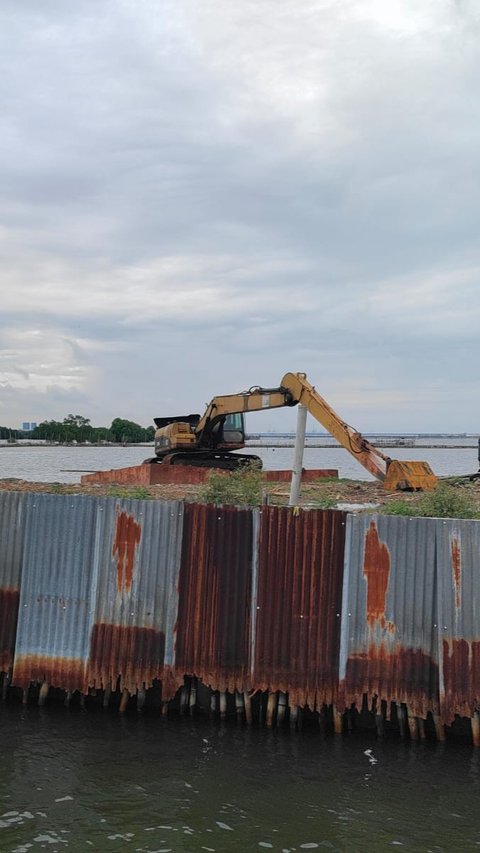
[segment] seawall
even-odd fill
[[[477,581],[480,532],[479,521],[413,518],[272,507],[250,508],[218,507],[186,503],[7,492],[0,493],[0,661],[4,697],[19,691],[26,702],[33,690],[42,702],[54,688],[85,697],[101,694],[106,705],[116,695],[122,711],[133,696],[141,707],[149,690],[156,695],[166,713],[172,701],[192,707],[206,690],[219,714],[232,710],[247,721],[297,725],[303,711],[333,720],[337,732],[367,708],[379,731],[392,720],[413,737],[424,737],[426,727],[443,740],[446,728],[461,717],[467,719],[473,742],[479,744],[480,670],[480,588]]]

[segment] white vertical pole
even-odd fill
[[[298,408],[296,435],[290,494],[289,502],[289,506],[297,506],[299,501],[301,484],[302,469],[306,427],[307,411],[306,407],[300,404]]]

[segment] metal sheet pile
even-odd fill
[[[9,673],[13,664],[23,559],[25,495],[11,492],[4,492],[1,496],[0,529],[0,672]]]
[[[249,649],[253,566],[255,557],[254,548],[256,541],[254,534],[257,513],[248,509],[220,508],[203,505],[187,505],[185,509],[182,554],[178,584],[179,600],[175,650],[175,671],[183,679],[183,673],[196,676],[214,690],[234,692],[247,690],[249,685]]]
[[[164,702],[172,698],[187,676],[193,676],[215,691],[250,695],[257,690],[288,696],[288,705],[319,711],[325,705],[334,705],[338,712],[368,704],[406,704],[409,713],[423,719],[430,713],[443,723],[451,723],[456,714],[478,720],[480,701],[480,522],[346,514],[338,511],[300,511],[278,507],[238,508],[153,501],[0,492],[0,670],[5,674],[3,682],[25,688],[34,682],[86,694],[91,689],[140,691],[160,683]]]
[[[286,508],[264,507],[262,511],[259,540],[258,577],[256,599],[256,622],[252,682],[253,688],[288,693],[290,705],[316,710],[335,701],[337,692],[345,529],[346,514],[332,511],[296,513]]]
[[[436,524],[429,519],[371,515],[350,517],[347,524],[340,664],[340,685],[341,707],[348,707],[353,703],[360,708],[365,694],[371,702],[404,703],[415,716],[425,718],[429,712],[437,714],[439,683],[437,597]]]
[[[472,718],[476,721],[476,737],[480,741],[477,711],[480,706],[480,524],[472,520],[458,520],[438,524],[436,540],[438,556],[438,594],[439,608],[438,655],[440,663],[440,706],[442,718],[446,721],[453,719],[455,714]]]

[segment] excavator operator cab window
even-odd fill
[[[234,413],[226,416],[223,426],[223,444],[243,444],[245,437],[245,432],[244,417],[243,413]]]

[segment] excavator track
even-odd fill
[[[191,452],[177,452],[169,453],[162,457],[156,457],[145,460],[145,464],[152,464],[192,466],[212,469],[233,471],[238,470],[249,464],[256,463],[260,469],[263,466],[260,457],[254,455],[233,453],[228,451],[223,452],[219,451],[195,451]]]

